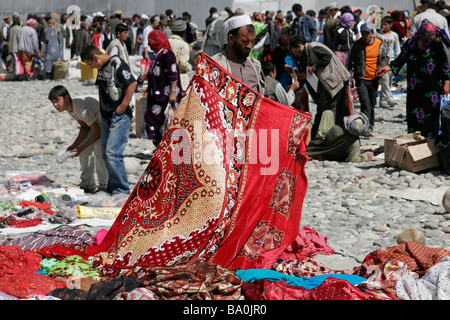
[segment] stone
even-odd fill
[[[444,194],[442,202],[443,207],[444,207],[447,212],[450,212],[450,187]]]
[[[384,225],[381,225],[377,224],[372,227],[372,230],[378,232],[386,232],[390,230],[390,228]]]
[[[140,173],[140,162],[138,159],[130,157],[125,157],[124,159],[125,167],[127,174],[134,175]]]
[[[421,231],[414,228],[408,228],[398,235],[397,239],[396,240],[398,244],[401,244],[410,241],[425,245],[426,241],[425,235]]]

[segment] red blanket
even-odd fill
[[[144,278],[148,268],[155,266],[169,266],[187,264],[199,260],[218,264],[226,268],[253,268],[263,252],[289,244],[296,239],[299,229],[302,205],[307,185],[304,169],[305,161],[305,144],[311,117],[307,114],[277,103],[258,94],[227,72],[209,57],[201,54],[196,72],[171,124],[147,167],[114,223],[100,245],[86,248],[89,255],[96,255],[95,265],[103,267],[104,275],[137,274]]]

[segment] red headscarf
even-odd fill
[[[148,39],[148,43],[151,49],[156,53],[157,53],[162,49],[166,49],[171,50],[171,47],[169,42],[165,34],[160,30],[154,30],[149,33]]]

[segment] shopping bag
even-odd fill
[[[349,85],[347,84],[345,84],[345,105],[344,116],[349,116],[355,113],[354,106],[354,101],[353,97],[352,92]]]
[[[151,60],[141,59],[140,66],[140,75],[139,79],[141,82],[147,79],[147,77],[150,67],[152,63],[152,61]]]
[[[165,120],[162,129],[162,135],[164,135],[171,123],[174,117],[176,111],[178,107],[178,104],[174,103],[176,104],[173,105],[169,102],[167,106],[165,112],[164,110]]]
[[[15,62],[15,75],[17,76],[26,74],[25,73],[24,67],[22,62],[22,58],[20,54],[14,54]]]

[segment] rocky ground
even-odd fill
[[[425,235],[427,246],[450,249],[450,215],[442,205],[442,195],[450,185],[448,173],[434,170],[416,174],[385,165],[383,149],[384,139],[377,137],[361,138],[362,149],[375,150],[375,160],[360,164],[312,160],[306,164],[308,187],[302,213],[302,226],[309,226],[328,238],[328,243],[337,253],[332,256],[316,256],[315,260],[321,262],[334,269],[350,269],[359,265],[367,254],[382,247],[397,245],[396,239],[401,232],[409,228],[415,228]],[[60,114],[54,109],[47,97],[49,91],[54,85],[61,84],[66,85],[73,97],[98,94],[96,86],[86,86],[77,80],[63,81],[0,82],[0,96],[2,115],[0,121],[0,175],[13,171],[42,172],[54,181],[57,186],[76,186],[79,182],[79,164],[77,159],[70,159],[60,165],[56,161],[57,155],[65,150],[75,138],[78,131],[77,125],[66,113]],[[138,137],[131,130],[129,143],[125,151],[127,168],[130,183],[133,187],[148,164],[153,147],[148,140]],[[406,133],[405,110],[405,94],[397,94],[396,99],[400,103],[392,109],[376,109],[375,132],[391,137]],[[315,107],[311,102],[310,111],[315,113]],[[7,196],[0,194],[0,202]]]

